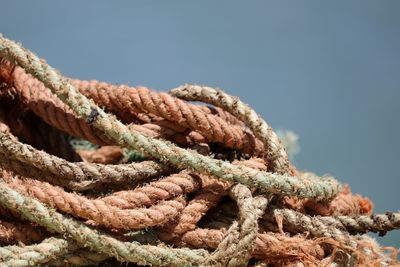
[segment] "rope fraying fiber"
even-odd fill
[[[109,266],[231,266],[398,266],[397,249],[382,247],[364,233],[373,232],[383,235],[389,231],[400,229],[400,212],[372,214],[372,201],[359,195],[352,194],[349,188],[334,178],[298,171],[290,161],[283,145],[274,131],[253,109],[238,98],[211,87],[187,84],[163,93],[146,88],[70,79],[65,77],[23,46],[0,35],[0,266]],[[70,140],[80,140],[80,146]]]

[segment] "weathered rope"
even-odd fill
[[[30,198],[25,197],[8,187],[4,182],[0,182],[0,203],[10,209],[21,213],[26,218],[53,231],[70,236],[75,241],[83,246],[87,246],[94,250],[109,256],[114,257],[123,261],[128,261],[143,265],[147,264],[161,266],[191,266],[202,261],[207,254],[204,250],[174,249],[170,248],[146,245],[141,245],[136,242],[125,243],[117,240],[110,236],[103,234],[96,230],[92,229],[77,221],[70,219],[51,209],[49,209],[39,202]]]
[[[296,195],[302,198],[330,198],[337,194],[340,189],[340,185],[333,179],[313,179],[313,181],[304,181],[296,177],[283,176],[272,173],[261,172],[241,166],[234,166],[228,163],[212,159],[183,149],[164,141],[149,138],[133,130],[129,131],[127,127],[112,117],[108,115],[96,105],[81,94],[70,84],[53,69],[42,61],[32,53],[26,50],[19,45],[1,36],[0,39],[0,55],[19,65],[43,83],[76,113],[92,123],[90,124],[100,131],[111,140],[115,140],[119,144],[130,147],[139,151],[143,151],[160,160],[165,160],[178,167],[183,166],[188,167],[198,172],[213,175],[220,178],[241,183],[267,191],[275,193],[279,192],[284,195]]]
[[[92,130],[86,121],[79,117],[67,106],[61,101],[47,90],[41,82],[24,73],[22,69],[16,69],[22,72],[16,77],[18,82],[11,94],[16,94],[23,100],[22,103],[27,102],[30,109],[47,123],[62,131],[79,138],[83,138],[97,144],[114,144],[108,139],[98,135],[97,131]],[[129,125],[129,127],[146,135],[155,138],[162,138],[169,139],[181,145],[188,146],[195,144],[193,143],[204,141],[204,137],[197,133],[185,134],[186,129],[175,125],[170,122],[160,120],[153,123],[149,123],[140,125],[134,124]]]
[[[25,247],[15,246],[0,247],[0,259],[2,262],[1,266],[36,266],[47,263],[50,261],[61,257],[69,252],[77,249],[76,245],[63,239],[49,238],[44,240],[39,244]]]
[[[56,187],[44,182],[29,179],[19,180],[14,178],[3,172],[3,177],[11,187],[23,193],[29,194],[42,202],[74,216],[91,220],[100,225],[111,228],[127,230],[140,229],[164,224],[177,217],[180,212],[184,207],[184,199],[179,199],[161,202],[148,208],[125,209],[121,209],[107,203],[101,199],[89,199],[83,196],[77,194],[65,192],[62,188]]]
[[[202,180],[202,188],[193,198],[183,210],[176,222],[158,231],[159,238],[165,241],[180,240],[183,234],[197,228],[197,224],[204,215],[212,208],[216,206],[221,199],[228,194],[228,189],[230,188],[231,184],[227,182],[214,179],[205,176],[201,176]],[[234,164],[246,166],[258,169],[266,169],[265,163],[261,160],[252,159],[244,161],[236,161]]]
[[[170,94],[186,100],[195,101],[202,101],[222,108],[228,111],[246,123],[249,128],[253,131],[257,138],[261,139],[267,150],[267,158],[271,165],[271,170],[283,174],[290,172],[288,156],[278,137],[269,125],[252,109],[241,101],[238,97],[233,97],[223,92],[223,91],[204,86],[188,85],[184,85],[170,91]]]
[[[312,236],[319,237],[329,237],[345,244],[349,245],[349,234],[361,234],[369,232],[372,232],[384,234],[388,231],[396,229],[400,229],[400,212],[388,212],[385,214],[379,214],[355,216],[310,216],[288,209],[284,209],[274,208],[268,216],[265,216],[265,222],[271,221],[271,217],[267,217],[272,215],[276,218],[280,218],[284,229],[290,232],[295,233],[309,232]]]
[[[258,234],[255,242],[255,247],[252,253],[252,256],[263,260],[267,262],[278,262],[284,259],[291,261],[298,259],[310,260],[315,259],[322,259],[324,254],[323,250],[316,240],[308,240],[303,237],[288,237],[280,234],[268,233]],[[212,229],[199,229],[201,228],[188,232],[183,236],[182,241],[183,243],[192,247],[201,248],[217,248],[219,244],[223,239],[225,235],[225,231]]]
[[[268,202],[266,198],[262,197],[257,197],[253,199],[252,195],[249,189],[241,184],[237,184],[230,189],[230,196],[235,199],[239,208],[239,216],[240,218],[239,223],[234,223],[227,232],[227,234],[214,252],[202,266],[246,266],[250,258],[255,245],[255,241],[258,231],[258,220],[266,207]]]
[[[93,80],[91,81],[84,81],[73,79],[69,79],[70,83],[81,91],[85,95],[89,98],[93,99],[98,105],[106,107],[110,111],[122,116],[124,121],[131,122],[135,117],[144,122],[151,122],[161,117],[155,114],[163,111],[149,112],[146,110],[151,104],[151,102],[155,102],[157,100],[150,100],[150,103],[144,104],[146,97],[132,101],[131,93],[136,94],[139,88],[129,87],[125,85],[114,85]],[[243,123],[231,114],[217,107],[201,106],[197,106],[194,110],[202,112],[205,114],[215,115],[227,122],[231,124],[241,124]],[[156,97],[169,100],[174,99],[162,94],[155,93]],[[192,105],[182,102],[179,104],[192,108]],[[175,118],[170,121],[176,122]],[[157,109],[162,109],[158,107],[154,107]],[[164,115],[167,116],[174,116],[172,115]]]
[[[202,140],[202,135],[209,133],[205,137],[210,141],[220,142],[224,144],[228,147],[242,149],[247,153],[263,150],[254,148],[257,142],[251,133],[245,133],[244,128],[237,125],[228,123],[222,118],[206,112],[201,108],[193,105],[187,104],[166,94],[159,94],[143,88],[139,89],[120,87],[99,83],[101,92],[92,86],[86,87],[87,83],[77,83],[77,88],[90,98],[94,98],[95,102],[102,106],[107,103],[109,104],[113,103],[104,99],[109,94],[120,102],[120,108],[125,111],[133,106],[126,103],[126,101],[138,101],[138,105],[157,113],[158,106],[166,106],[167,110],[162,110],[161,114],[156,114],[178,123],[177,127],[171,123],[166,123],[162,121],[158,121],[141,125],[130,125],[135,130],[152,137],[160,137],[169,138],[173,137],[174,141],[183,140],[176,135],[176,132],[185,131],[186,127],[199,131],[200,135],[190,135],[198,140]],[[50,124],[75,136],[85,138],[93,142],[102,144],[109,141],[98,136],[97,133],[93,132],[83,119],[77,118],[73,112],[47,90],[42,83],[26,73],[22,68],[15,67],[9,76],[3,77],[3,79],[12,84],[16,91],[35,113]],[[263,145],[258,140],[258,146]],[[111,87],[113,88],[104,88],[104,86]],[[137,91],[139,94],[132,94]],[[213,130],[211,135],[209,130]],[[98,94],[103,95],[100,98]],[[83,84],[82,88],[78,87]]]
[[[110,205],[124,209],[130,209],[145,206],[150,206],[157,203],[162,200],[166,200],[178,197],[179,196],[183,196],[196,191],[201,187],[201,179],[195,175],[187,173],[186,171],[182,171],[182,172],[168,176],[164,178],[133,190],[120,191],[106,197],[101,200]]]
[[[357,194],[352,194],[348,186],[344,186],[342,191],[329,202],[318,202],[314,200],[309,200],[305,201],[304,206],[309,211],[318,215],[329,216],[352,215],[364,215],[372,213],[373,206],[372,202],[367,198],[361,196]],[[308,175],[305,172],[304,175]]]
[[[0,154],[8,155],[5,157],[0,157],[0,162],[7,161],[11,159],[19,161],[23,163],[27,166],[33,167],[41,171],[44,178],[49,177],[50,181],[55,181],[59,184],[78,191],[86,190],[94,187],[99,184],[106,183],[110,183],[127,182],[132,183],[138,180],[154,177],[167,173],[169,169],[168,167],[151,161],[121,165],[109,165],[95,164],[79,162],[73,163],[57,157],[47,154],[46,152],[37,150],[29,145],[20,143],[7,132],[0,131]],[[62,179],[52,179],[60,176],[62,176]],[[13,168],[12,170],[18,172],[19,169]],[[5,163],[4,167],[8,166],[13,167]]]
[[[0,217],[0,244],[20,244],[0,248],[0,266],[73,265],[114,265],[118,261],[150,266],[257,266],[328,266],[370,265],[389,266],[397,264],[397,252],[393,249],[386,251],[371,239],[356,234],[372,231],[381,233],[400,228],[400,212],[372,215],[372,202],[366,198],[352,194],[348,187],[340,185],[335,179],[298,171],[289,161],[283,147],[270,126],[249,107],[233,96],[211,88],[188,85],[175,89],[169,94],[155,92],[142,87],[117,86],[95,81],[87,82],[67,79],[22,46],[0,36]],[[215,105],[211,107],[185,102],[193,100]]]
[[[253,137],[251,133],[246,133],[243,127],[228,124],[225,120],[217,116],[203,112],[200,107],[186,103],[165,93],[157,93],[142,87],[137,89],[125,87],[112,87],[103,85],[97,88],[95,83],[94,86],[83,87],[76,83],[71,83],[78,88],[80,92],[97,103],[101,105],[98,100],[104,97],[109,97],[118,98],[119,109],[133,109],[137,108],[142,112],[147,112],[174,122],[183,127],[189,128],[202,134],[209,141],[222,143],[228,147],[240,149],[249,154],[256,155],[262,152],[263,148],[262,144]],[[139,112],[132,111],[134,114]]]

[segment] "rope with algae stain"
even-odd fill
[[[290,166],[288,156],[275,132],[272,129],[255,111],[242,102],[239,98],[230,96],[224,93],[223,91],[204,86],[189,85],[185,85],[169,91],[171,94],[180,98],[193,101],[201,101],[212,104],[219,107],[222,107],[245,122],[255,134],[263,143],[267,149],[267,157],[271,162],[272,170],[282,174],[290,172]]]
[[[11,189],[6,183],[0,181],[0,200],[1,204],[10,209],[21,213],[23,217],[44,227],[68,236],[83,246],[87,246],[94,250],[109,256],[126,261],[133,262],[144,265],[147,264],[161,266],[192,266],[192,264],[201,261],[207,254],[205,251],[199,250],[176,249],[151,246],[147,245],[141,245],[135,242],[126,243],[119,241],[112,237],[101,233],[75,220],[68,218],[57,212],[48,208],[38,201],[32,199],[24,196]]]
[[[152,156],[161,160],[166,161],[178,167],[187,167],[193,170],[201,173],[213,175],[222,179],[238,182],[249,186],[258,188],[267,192],[280,193],[284,195],[295,195],[301,198],[317,198],[328,199],[334,196],[340,190],[340,186],[333,178],[317,179],[310,181],[304,181],[298,177],[293,177],[258,171],[241,166],[234,166],[228,163],[212,159],[178,147],[168,142],[149,138],[139,133],[134,130],[130,130],[124,125],[113,117],[108,115],[96,105],[81,94],[65,79],[61,77],[59,73],[42,61],[32,53],[24,49],[17,44],[1,36],[0,39],[0,55],[18,64],[42,82],[55,94],[75,112],[87,120],[93,115],[90,114],[97,114],[91,125],[100,131],[111,140],[115,140],[118,144],[130,147],[137,150],[142,151]]]
[[[5,218],[0,233],[3,244],[25,243],[30,246],[9,246],[0,248],[0,263],[6,266],[60,265],[69,264],[81,265],[96,264],[109,258],[150,266],[248,266],[249,262],[270,263],[279,266],[292,264],[321,265],[331,262],[339,265],[344,258],[352,262],[364,263],[397,264],[395,257],[386,255],[381,248],[366,238],[356,238],[352,235],[369,231],[381,233],[400,228],[400,213],[370,215],[372,203],[344,187],[334,179],[297,171],[289,161],[282,145],[271,127],[249,107],[236,98],[213,88],[187,85],[171,90],[169,94],[155,92],[148,89],[117,86],[95,81],[90,82],[66,79],[40,59],[21,46],[0,36],[0,103],[5,106],[0,109],[0,201],[0,215]],[[41,131],[40,143],[30,136],[33,126],[23,128],[19,124],[29,124],[24,114],[28,108],[31,115],[48,123],[43,129],[56,130],[56,139],[61,137],[62,154],[47,146],[46,131]],[[69,146],[64,140],[66,134],[82,137],[99,145],[110,144],[114,147],[99,147],[98,157]],[[146,156],[147,161],[122,165],[122,151],[129,149]],[[10,132],[22,137],[22,141],[32,142],[59,156],[57,157],[17,140]],[[40,234],[36,240],[30,240],[19,233],[25,228],[35,234]],[[190,104],[184,100],[201,101],[216,106],[209,107]],[[87,220],[82,222],[57,212],[53,208],[75,217]],[[101,163],[75,162],[80,160],[79,154],[83,159]],[[128,123],[136,124],[123,125],[114,115]],[[314,212],[318,216],[309,216],[307,212]],[[105,113],[98,104],[113,115]],[[53,237],[58,232],[63,238]],[[191,147],[199,152],[181,147]],[[142,231],[133,234],[132,229]]]

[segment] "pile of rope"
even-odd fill
[[[367,198],[352,194],[349,188],[331,177],[320,177],[314,174],[298,171],[290,162],[284,148],[272,128],[249,107],[236,98],[213,88],[185,84],[164,94],[141,87],[116,86],[104,82],[75,80],[66,78],[22,46],[0,35],[0,244],[0,258],[1,266],[125,265],[168,266],[392,266],[397,264],[397,249],[382,247],[364,233],[376,232],[382,235],[391,230],[400,228],[400,212],[372,215],[372,204]],[[204,106],[190,101],[204,102]]]

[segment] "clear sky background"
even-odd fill
[[[369,197],[375,202],[375,211],[399,210],[400,124],[400,1],[316,1],[76,1],[14,1],[1,2],[0,31],[7,37],[21,42],[68,76],[83,79],[95,79],[132,85],[144,85],[159,90],[167,90],[185,83],[204,84],[221,88],[250,104],[275,128],[291,129],[300,136],[301,153],[294,159],[297,167],[321,174],[331,174],[350,185],[353,191]],[[400,235],[398,230],[379,240],[382,244],[400,247]]]

